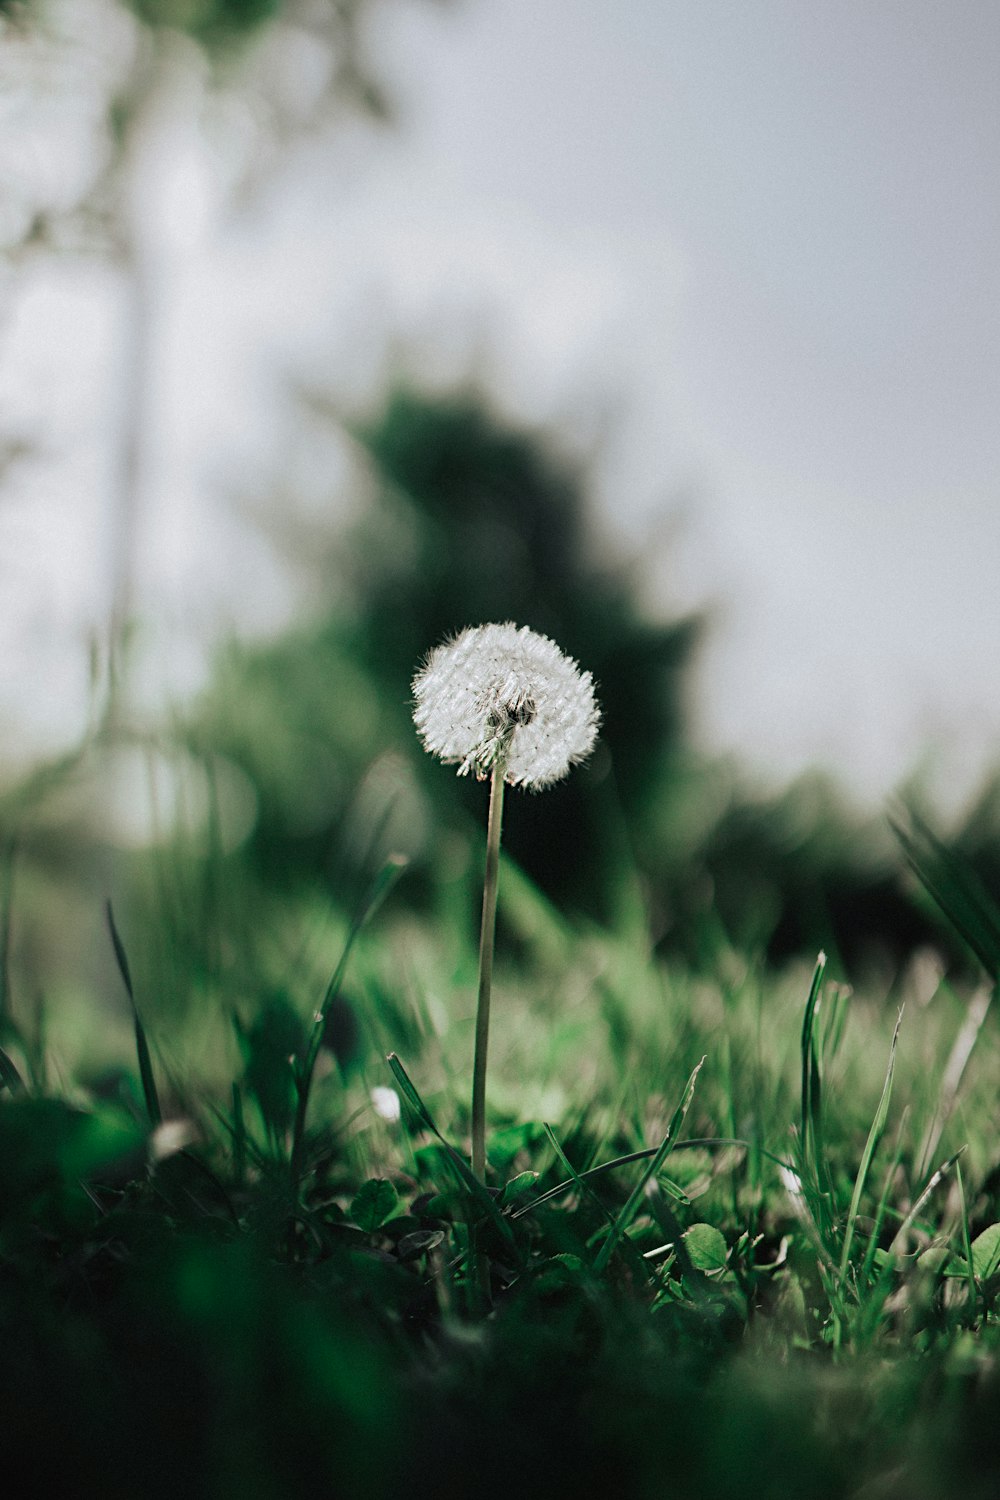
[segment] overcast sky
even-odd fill
[[[158,427],[144,535],[146,585],[167,615],[225,583],[221,477],[274,451],[280,384],[290,371],[364,389],[390,337],[404,333],[438,376],[487,362],[498,397],[514,413],[536,418],[616,419],[600,474],[601,524],[624,549],[644,550],[680,516],[681,538],[648,567],[651,591],[668,605],[710,604],[717,616],[698,677],[697,730],[706,745],[735,751],[773,781],[819,761],[861,799],[878,802],[934,743],[941,791],[964,787],[1000,748],[1000,242],[1000,7],[968,0],[733,0],[469,0],[449,6],[385,5],[373,46],[401,106],[398,130],[305,150],[248,217],[223,212],[217,153],[180,134],[171,150],[186,230],[164,259],[156,365]],[[13,286],[0,351],[0,390],[27,409],[32,392],[60,390],[84,442],[72,501],[53,484],[0,519],[6,557],[0,634],[23,640],[26,609],[55,660],[55,625],[38,587],[63,600],[58,626],[68,640],[88,569],[101,571],[101,410],[78,391],[94,358],[112,368],[117,304],[106,272],[63,269]],[[65,542],[65,567],[10,558],[39,519]],[[243,571],[267,564],[244,538]]]

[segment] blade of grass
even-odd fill
[[[891,1099],[896,1052],[903,1012],[900,1008],[893,1034],[885,1079],[878,1107],[870,1129],[855,1182],[846,1222],[838,1279],[838,1292],[842,1293],[846,1282],[855,1227],[861,1201],[876,1150],[886,1127]]]
[[[822,1057],[828,1061],[835,1059],[843,1042],[852,992],[848,985],[833,984],[824,996],[826,1013],[826,1023],[823,1029],[822,1048]]]
[[[955,1109],[964,1072],[996,991],[993,986],[981,986],[974,993],[969,1002],[965,1018],[956,1037],[943,1074],[936,1108],[927,1128],[918,1158],[918,1172],[921,1176],[936,1152],[943,1134]]]
[[[6,1087],[13,1094],[19,1093],[25,1090],[24,1082],[13,1060],[4,1049],[0,1046],[0,1087]]]
[[[915,874],[951,925],[995,980],[1000,980],[1000,909],[970,864],[941,841],[915,812],[908,810],[909,828],[898,818],[891,818],[890,823]]]
[[[490,1303],[490,1271],[488,1259],[482,1250],[477,1218],[473,1206],[478,1202],[480,1208],[486,1207],[481,1198],[489,1199],[487,1213],[500,1219],[497,1209],[484,1184],[439,1130],[430,1111],[395,1053],[391,1053],[386,1058],[403,1099],[422,1128],[434,1135],[444,1150],[446,1163],[452,1175],[466,1195],[466,1222],[464,1228],[464,1242],[456,1264],[464,1263],[466,1267],[465,1291],[470,1314],[475,1317],[484,1314]],[[509,1233],[509,1226],[501,1225]]]
[[[817,1025],[821,1002],[821,988],[827,960],[825,953],[821,951],[817,958],[804,1015],[801,1042],[801,1140],[804,1164],[813,1166],[816,1184],[820,1185],[821,1123],[822,1086],[821,1081],[821,1062],[817,1037]]]
[[[969,1293],[968,1314],[970,1322],[974,1322],[977,1308],[978,1294],[974,1269],[971,1236],[963,1176],[960,1161],[956,1165],[956,1179],[958,1188],[960,1209],[960,1222]]]
[[[15,837],[10,837],[4,843],[0,857],[0,1020],[11,1020],[12,1010],[10,978],[10,944],[13,897],[14,869],[17,849]]]
[[[819,1229],[811,1201],[807,1196],[802,1171],[794,1165],[767,1153],[779,1168],[779,1174],[792,1211],[816,1254],[824,1286],[833,1286],[836,1276],[836,1262]]]
[[[626,1202],[614,1220],[608,1236],[598,1250],[593,1267],[595,1274],[601,1274],[606,1268],[619,1242],[634,1218],[642,1202],[648,1183],[656,1174],[669,1152],[686,1115],[692,1099],[698,1075],[706,1059],[703,1057],[691,1073],[680,1102],[674,1112],[664,1136]]]
[[[626,1154],[607,1161],[577,1174],[580,1180],[586,1182],[591,1178],[641,1160],[648,1160],[656,1154],[658,1147],[650,1147]],[[516,1219],[534,1211],[540,1205],[570,1190],[575,1184],[575,1179],[571,1177],[547,1189],[514,1212],[511,1217]],[[671,1151],[717,1147],[739,1147],[747,1149],[749,1144],[746,1140],[737,1138],[693,1138],[673,1144]],[[691,1201],[679,1186],[667,1177],[659,1176],[659,1182],[675,1200],[685,1205]],[[785,1165],[782,1159],[765,1151],[761,1154],[769,1156],[780,1165]]]
[[[882,1192],[876,1212],[862,1268],[860,1280],[863,1285],[868,1285],[872,1276],[881,1228],[885,1220],[889,1202],[889,1198],[903,1155],[903,1145],[904,1139],[903,1128],[909,1116],[909,1106],[902,1111],[893,1157],[885,1176]]]
[[[837,1251],[833,1207],[835,1199],[834,1188],[826,1158],[823,1121],[822,1036],[819,1023],[827,956],[822,950],[817,958],[803,1020],[801,1043],[801,1115],[799,1133],[797,1174],[803,1194],[803,1203],[814,1221],[818,1236],[826,1248],[825,1262],[836,1265]]]
[[[354,945],[360,933],[382,903],[409,863],[403,855],[392,855],[386,861],[375,877],[354,915],[338,962],[326,987],[322,1001],[315,1014],[305,1052],[296,1073],[296,1107],[289,1160],[293,1182],[299,1179],[307,1113],[313,1075],[331,1006],[339,993]]]
[[[497,1207],[492,1195],[472,1171],[469,1164],[444,1136],[437,1126],[430,1112],[406,1071],[397,1055],[388,1054],[387,1060],[400,1091],[409,1107],[424,1128],[432,1134],[444,1148],[453,1171],[470,1198],[498,1229],[510,1248],[516,1249],[516,1243],[509,1224]]]
[[[37,1091],[44,1093],[47,1086],[46,1026],[47,1020],[47,1007],[44,993],[39,991],[36,996],[32,1014],[31,1032],[26,1047],[28,1071],[32,1087]]]
[[[265,1171],[269,1163],[267,1154],[254,1138],[246,1124],[245,1117],[241,1111],[240,1122],[242,1130],[242,1144],[245,1155],[251,1159],[259,1171]],[[213,1117],[228,1135],[233,1143],[234,1159],[236,1154],[237,1126],[219,1106],[210,1102],[209,1109]],[[234,1091],[239,1086],[234,1085]]]
[[[949,1171],[958,1161],[967,1148],[964,1144],[960,1149],[947,1158],[935,1171],[902,1222],[888,1248],[887,1254],[890,1258],[896,1256],[898,1244],[903,1241],[915,1222],[924,1205]]]
[[[565,1153],[552,1128],[548,1123],[543,1122],[543,1127],[550,1144],[562,1166],[569,1174],[572,1184],[576,1186],[582,1197],[590,1198],[610,1225],[613,1221],[613,1214],[600,1199],[591,1187],[577,1171]]]
[[[238,1186],[243,1187],[246,1177],[247,1145],[247,1134],[244,1116],[242,1091],[238,1082],[234,1080],[231,1089],[233,1112],[233,1171]]]
[[[127,956],[115,922],[111,901],[106,901],[106,915],[116,960],[131,1007],[139,1069],[148,1120],[153,1129],[162,1124],[162,1113],[152,1066],[150,1050],[135,998]]]

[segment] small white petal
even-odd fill
[[[592,678],[545,636],[509,622],[471,627],[433,650],[413,681],[415,723],[426,749],[458,767],[459,773],[487,777],[496,763],[503,763],[507,783],[540,789],[559,780],[594,747],[600,720]]]
[[[192,1121],[181,1118],[161,1122],[151,1135],[149,1143],[150,1155],[153,1161],[159,1162],[185,1149],[197,1139],[197,1132]]]
[[[370,1092],[371,1101],[375,1111],[382,1119],[391,1122],[398,1122],[401,1117],[401,1104],[398,1094],[391,1088],[383,1086],[374,1086]]]

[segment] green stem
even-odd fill
[[[492,772],[480,941],[479,976],[472,1096],[472,1171],[481,1181],[485,1182],[486,1153],[485,1148],[485,1092],[499,864],[505,768],[501,762],[494,765]]]

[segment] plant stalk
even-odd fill
[[[492,769],[480,942],[478,997],[476,1023],[472,1099],[472,1171],[485,1184],[486,1153],[485,1148],[485,1093],[497,899],[505,768],[499,761]]]

